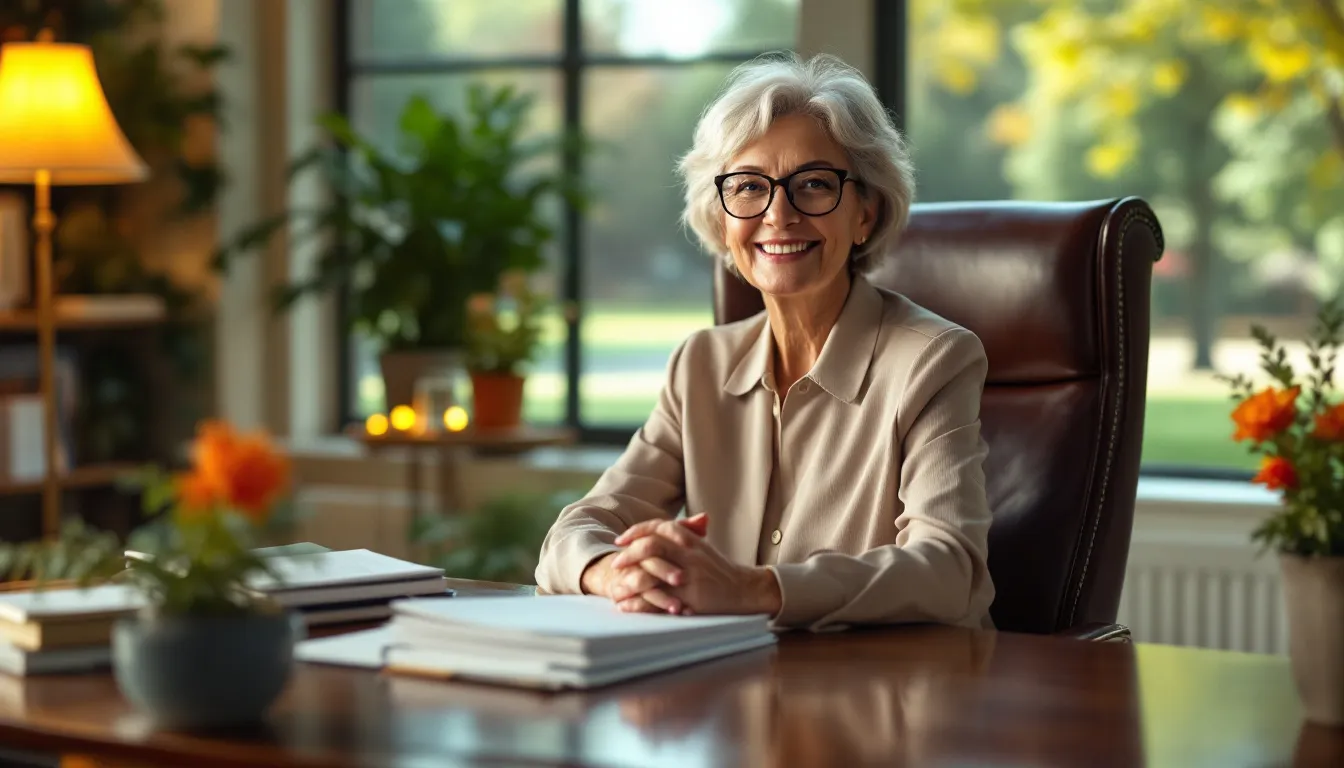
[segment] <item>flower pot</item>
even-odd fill
[[[226,616],[176,616],[130,617],[119,620],[112,631],[113,673],[123,696],[162,727],[184,729],[227,727],[258,723],[286,685],[291,671],[294,645],[304,634],[303,622],[294,614],[285,613],[257,613]]]
[[[1281,553],[1280,560],[1289,631],[1289,651],[1294,680],[1308,721],[1324,725],[1344,726],[1344,557],[1304,557]]]
[[[473,407],[472,422],[477,430],[508,429],[519,427],[521,420],[525,377],[513,374],[473,372],[471,378],[473,393]]]
[[[460,374],[462,367],[462,356],[460,350],[450,349],[430,350],[402,350],[383,352],[380,356],[380,365],[384,386],[387,412],[400,405],[413,405],[417,382],[428,377],[452,378]]]

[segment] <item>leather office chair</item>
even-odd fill
[[[990,362],[981,413],[989,454],[985,465],[988,495],[994,518],[989,537],[989,567],[998,592],[990,613],[1000,630],[1058,634],[1103,640],[1126,639],[1129,631],[1115,624],[1129,547],[1143,433],[1150,323],[1149,306],[1152,267],[1163,251],[1163,235],[1154,213],[1143,200],[1131,198],[1098,202],[917,204],[894,255],[868,277],[874,285],[895,291],[979,335]],[[715,322],[720,324],[748,317],[764,308],[758,291],[720,267],[715,278]]]

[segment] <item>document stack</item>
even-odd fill
[[[333,551],[309,542],[257,550],[268,562],[279,578],[260,575],[250,580],[248,587],[254,596],[268,596],[282,607],[294,610],[301,615],[309,627],[345,623],[383,620],[391,615],[389,604],[396,599],[419,596],[446,597],[454,593],[447,588],[443,569],[409,562],[365,549]],[[148,555],[142,552],[126,551],[127,560],[147,559]]]
[[[116,620],[138,610],[143,604],[139,594],[124,585],[106,585],[83,589],[68,588],[0,593],[0,671],[19,676],[47,673],[73,672],[95,669],[110,665],[110,643],[112,627]]]
[[[308,626],[386,619],[391,614],[390,605],[394,600],[411,597],[447,597],[453,594],[447,587],[443,569],[409,562],[364,549],[293,555],[278,555],[267,558],[280,579],[261,577],[252,580],[249,585],[255,593],[266,595],[282,606],[299,611]]]
[[[597,596],[475,597],[443,601],[407,600],[393,602],[393,617],[388,626],[385,664],[388,671],[437,677],[451,677],[545,689],[591,688],[774,644],[766,616],[682,616],[623,613],[609,600]]]

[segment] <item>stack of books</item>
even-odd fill
[[[269,559],[280,579],[258,578],[251,580],[250,587],[256,594],[268,596],[282,606],[299,612],[309,627],[342,623],[382,620],[391,616],[391,602],[402,598],[417,597],[448,597],[454,594],[447,586],[443,569],[405,561],[365,549],[272,555]]]
[[[79,671],[99,668],[110,664],[110,641],[113,624],[120,618],[138,610],[142,604],[139,594],[122,585],[106,585],[85,589],[54,589],[39,591],[17,591],[0,593],[0,672],[21,676],[35,674]]]
[[[731,616],[682,616],[622,613],[607,598],[569,595],[535,597],[477,597],[440,601],[412,599],[394,602],[383,659],[387,671],[435,677],[451,677],[545,689],[592,688],[770,645],[776,641],[765,615]]]
[[[111,632],[116,621],[146,606],[142,594],[126,584],[110,584],[83,589],[69,588],[0,592],[0,672],[18,675],[84,671],[110,665]],[[300,613],[307,626],[376,621],[390,617],[392,601],[410,597],[451,597],[442,569],[408,562],[366,550],[271,554],[270,563],[281,579],[253,578],[248,587],[255,594],[269,596],[282,606]],[[145,557],[142,553],[127,552],[128,558]]]

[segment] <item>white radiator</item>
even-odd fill
[[[1263,502],[1231,510],[1226,505],[1203,505],[1184,502],[1142,500],[1137,509],[1124,588],[1117,621],[1131,628],[1135,641],[1262,653],[1287,654],[1287,631],[1277,560],[1272,553],[1260,554],[1249,533],[1267,511]]]

